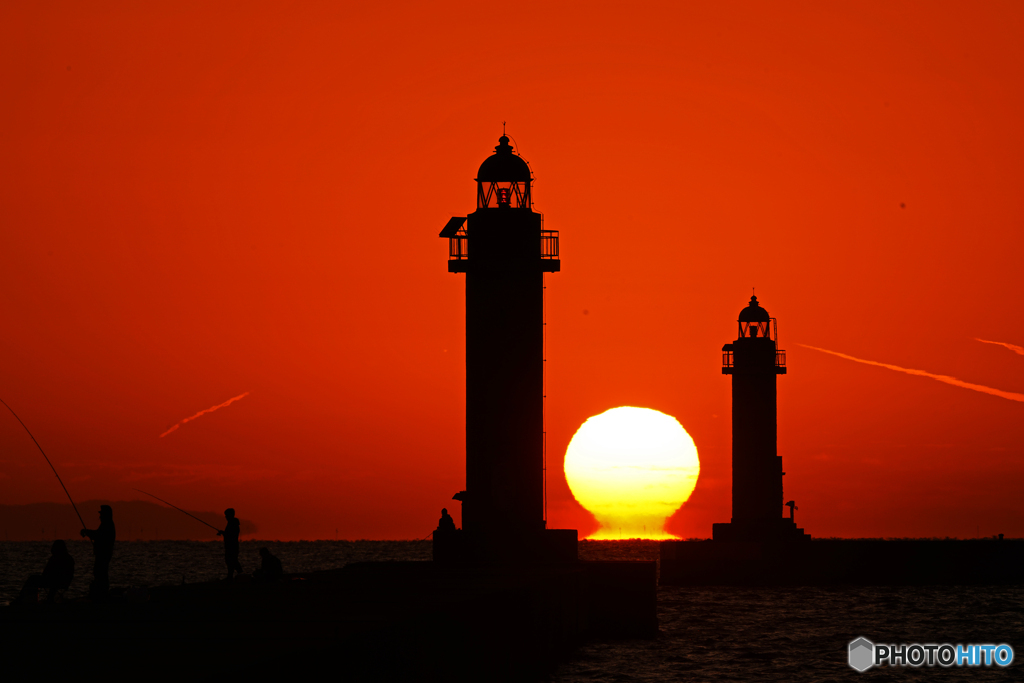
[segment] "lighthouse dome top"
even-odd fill
[[[767,322],[771,319],[767,311],[759,305],[756,296],[752,296],[749,305],[740,312],[738,320],[740,323],[747,322]]]
[[[514,153],[507,136],[503,135],[499,139],[499,143],[495,148],[495,153],[486,159],[479,168],[476,180],[480,182],[531,182],[531,171],[526,161],[520,156]]]

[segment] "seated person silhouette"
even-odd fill
[[[258,550],[261,557],[261,566],[252,574],[255,579],[267,582],[273,582],[281,579],[283,575],[283,568],[280,560],[269,552],[268,548],[263,547]]]
[[[453,532],[457,530],[453,519],[448,512],[446,508],[443,507],[437,530],[444,533]]]
[[[48,589],[47,602],[53,602],[57,594],[67,589],[72,581],[74,574],[74,558],[69,554],[65,541],[56,539],[51,546],[51,554],[42,574],[33,574],[29,577],[14,604],[31,604],[38,601],[38,591],[43,588]]]

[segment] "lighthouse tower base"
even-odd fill
[[[577,530],[555,529],[546,529],[498,534],[468,534],[461,529],[438,530],[433,533],[433,561],[445,563],[466,563],[495,562],[504,564],[577,562],[578,534]]]
[[[811,541],[811,536],[801,528],[797,527],[792,519],[786,518],[725,523],[714,523],[712,527],[713,541],[771,542]]]

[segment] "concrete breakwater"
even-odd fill
[[[668,541],[661,544],[660,584],[667,585],[898,585],[1016,583],[1024,582],[1024,540],[999,540],[993,539],[947,540],[910,539],[891,540],[828,539],[803,542]]]
[[[141,675],[151,680],[218,677],[242,668],[261,677],[310,676],[327,668],[355,680],[525,680],[541,675],[556,660],[590,637],[649,636],[657,633],[655,562],[582,562],[546,565],[474,566],[446,567],[427,562],[354,563],[341,569],[293,575],[278,583],[262,584],[250,581],[216,582],[131,590],[110,602],[98,604],[83,600],[54,605],[0,607],[0,638],[7,657],[43,662],[48,672],[78,672],[85,663],[98,661],[95,653],[111,653],[102,660],[113,681]]]

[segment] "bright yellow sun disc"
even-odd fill
[[[564,466],[567,481],[577,501],[593,514],[602,527],[590,539],[646,538],[651,539],[675,538],[663,530],[665,522],[689,497],[696,485],[700,467],[696,448],[692,439],[674,417],[651,409],[632,407],[618,407],[588,419],[575,434],[567,449]]]

